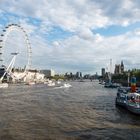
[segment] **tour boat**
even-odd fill
[[[140,94],[135,92],[136,93],[129,93],[127,96],[126,108],[133,113],[138,114],[140,115]]]
[[[136,93],[122,92],[118,92],[117,94],[116,101],[116,105],[122,106],[126,108],[128,110],[133,113],[138,114],[140,115],[140,93],[134,92]]]
[[[126,88],[118,88],[118,90],[116,98],[116,105],[122,106],[124,107],[131,112],[136,114],[140,115],[140,93],[136,88],[135,80],[132,80],[131,87],[132,88],[127,87],[129,88],[124,87]]]

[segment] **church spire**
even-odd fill
[[[125,67],[124,66],[123,61],[121,61],[121,66]]]
[[[124,65],[122,60],[121,62],[121,73],[125,72],[124,71]]]

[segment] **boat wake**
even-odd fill
[[[72,87],[73,86],[68,83],[64,83],[64,85],[57,87],[53,88],[55,89],[68,88]]]

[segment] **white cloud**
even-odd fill
[[[105,0],[93,0],[95,1],[89,0],[56,0],[58,1],[50,0],[41,0],[43,1],[34,0],[34,2],[31,0],[17,0],[19,1],[14,0],[8,1],[10,0],[6,0],[4,1],[0,1],[0,8],[6,12],[7,11],[15,14],[20,16],[37,18],[42,20],[47,23],[48,22],[52,24],[50,25],[55,25],[59,26],[64,29],[72,31],[77,31],[77,29],[81,28],[85,28],[94,29],[100,27],[106,27],[107,25],[116,24],[121,24],[122,26],[126,26],[133,22],[140,21],[140,11],[138,1],[126,0],[119,0],[115,1],[109,0],[103,1]]]
[[[89,31],[85,32],[85,34],[79,33],[73,36],[66,39],[52,42],[52,44],[48,43],[46,39],[43,38],[37,34],[30,37],[33,52],[32,57],[32,65],[33,67],[42,69],[47,68],[52,68],[59,72],[74,71],[74,72],[78,71],[93,72],[100,72],[101,67],[105,67],[105,68],[109,66],[109,59],[112,58],[113,60],[113,64],[117,63],[122,60],[124,60],[124,65],[126,61],[126,67],[129,68],[130,66],[127,64],[131,64],[131,67],[135,67],[134,65],[134,61],[139,62],[139,51],[140,53],[139,44],[140,44],[138,30],[136,31],[130,32],[123,35],[112,37],[102,37],[101,35],[95,34]],[[24,41],[20,34],[14,37],[16,38],[13,40],[9,38],[9,42],[7,43],[9,47],[14,46],[19,45],[24,48],[26,47],[24,45],[23,47]],[[25,26],[25,28],[28,27],[32,29],[34,29],[34,27],[30,26]],[[24,25],[26,25],[25,22]]]
[[[21,19],[20,18],[19,23],[21,26],[21,28],[22,26],[28,35],[29,35],[35,32],[37,32],[35,31],[39,28],[33,25],[28,22],[28,19],[23,19],[25,20]],[[14,23],[14,22],[13,21],[13,23]]]
[[[138,30],[124,34],[119,36],[111,37],[104,37],[99,34],[95,34],[92,30],[100,27],[105,27],[116,24],[126,26],[137,21],[140,21],[140,5],[138,0],[134,1],[130,0],[118,0],[114,1],[110,0],[70,0],[40,0],[42,1],[34,0],[35,1],[29,0],[0,0],[0,14],[4,12],[7,13],[11,13],[20,17],[19,22],[25,29],[30,36],[33,52],[33,65],[42,68],[47,68],[52,67],[57,70],[61,71],[63,70],[67,71],[71,70],[80,70],[92,72],[99,71],[100,67],[105,67],[111,57],[115,63],[123,59],[128,63],[133,64],[131,58],[135,58],[135,61],[139,61],[139,43],[140,45],[139,36],[140,34]],[[69,38],[57,40],[50,42],[41,34],[47,34],[51,31],[54,26],[60,27],[64,30],[69,31],[75,34]],[[35,18],[40,20],[42,24],[40,26],[34,25],[27,19],[30,17]],[[18,19],[11,16],[11,19],[8,19],[12,22]]]

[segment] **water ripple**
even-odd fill
[[[0,140],[91,140],[95,139],[112,140],[124,140],[130,139],[140,140],[140,117],[132,114],[124,109],[120,108],[116,108],[115,103],[116,89],[106,89],[104,88],[96,82],[71,82],[72,88],[67,89],[65,88],[49,88],[43,85],[30,87],[25,85],[11,85],[7,90],[0,89]]]

